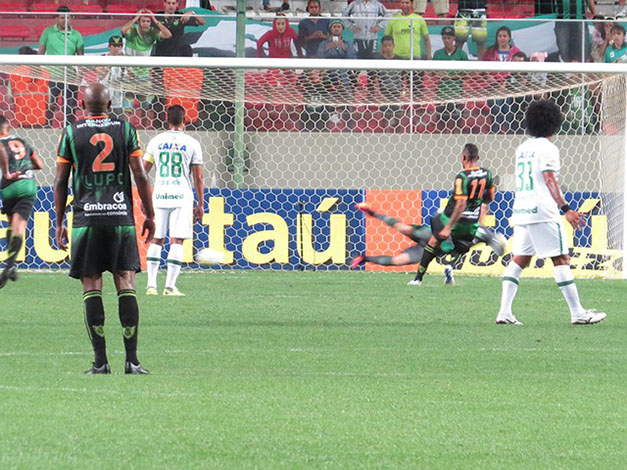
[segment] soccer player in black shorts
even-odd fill
[[[141,270],[135,230],[131,181],[132,172],[146,217],[141,231],[147,242],[151,241],[155,228],[150,184],[142,163],[142,152],[135,128],[130,123],[108,116],[111,104],[108,90],[102,84],[92,83],[86,87],[82,104],[86,117],[65,128],[59,143],[54,193],[56,220],[56,241],[61,249],[66,249],[68,234],[64,221],[70,173],[73,173],[73,211],[72,246],[70,276],[82,280],[86,325],[95,355],[94,364],[85,374],[109,374],[110,368],[107,358],[104,330],[105,314],[102,299],[102,272],[112,272],[118,295],[119,316],[122,327],[126,355],[125,374],[148,374],[137,359],[137,344],[139,313],[135,289],[135,274]]]
[[[3,206],[1,212],[8,216],[9,222],[6,237],[8,248],[8,255],[5,268],[0,274],[0,288],[4,287],[8,280],[17,281],[16,261],[18,254],[24,243],[24,239],[27,223],[33,208],[37,192],[37,185],[32,171],[43,168],[43,164],[34,151],[22,138],[10,133],[9,122],[0,114],[0,168],[2,172],[2,178],[0,185]]]
[[[455,177],[454,190],[443,212],[432,218],[430,223],[432,235],[424,250],[413,285],[420,285],[430,262],[437,256],[440,245],[450,237],[455,245],[455,251],[460,254],[466,253],[473,244],[480,227],[479,223],[482,213],[489,203],[494,200],[495,187],[490,170],[477,166],[479,151],[476,145],[469,143],[463,147],[461,162],[464,169]]]

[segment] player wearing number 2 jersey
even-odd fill
[[[56,240],[61,249],[66,249],[67,231],[64,222],[70,173],[73,173],[73,214],[70,276],[82,281],[86,324],[95,355],[94,364],[87,374],[110,374],[104,335],[104,309],[102,299],[102,272],[112,271],[118,294],[119,314],[126,352],[125,374],[144,374],[149,373],[139,363],[136,352],[139,313],[135,293],[135,274],[140,268],[133,213],[133,201],[131,189],[131,171],[146,214],[142,232],[147,234],[146,241],[150,241],[154,232],[154,212],[151,199],[150,184],[141,162],[142,152],[135,129],[131,124],[108,116],[111,104],[108,90],[101,84],[92,83],[86,87],[82,104],[87,117],[65,128],[59,142],[54,194],[56,218]]]
[[[489,202],[494,199],[494,186],[491,171],[476,165],[479,158],[479,152],[477,146],[473,144],[465,144],[462,153],[462,161],[463,169],[455,178],[454,193],[450,198],[444,211],[431,219],[431,229],[432,235],[428,243],[425,247],[416,277],[409,285],[420,285],[429,264],[437,255],[440,245],[450,236],[455,246],[455,252],[462,254],[466,253],[475,242],[475,236],[479,227],[479,221],[482,215],[487,212]]]
[[[146,295],[157,295],[157,276],[164,240],[169,231],[170,241],[170,249],[168,255],[166,280],[163,295],[180,296],[185,295],[177,289],[176,284],[183,259],[183,241],[193,236],[193,220],[200,220],[204,211],[204,188],[202,168],[202,150],[199,142],[189,135],[183,132],[185,116],[184,109],[177,104],[167,109],[167,119],[169,130],[158,135],[149,142],[144,157],[144,165],[147,172],[155,165],[155,174],[153,198],[156,230],[154,239],[148,249],[147,260],[148,277]],[[195,209],[193,209],[194,197],[192,186],[192,178],[198,199]]]
[[[583,221],[582,215],[569,207],[562,193],[558,182],[560,167],[559,149],[551,142],[552,137],[559,130],[563,117],[560,110],[556,104],[547,100],[533,102],[528,108],[526,116],[527,129],[530,136],[516,151],[516,191],[511,222],[514,228],[513,259],[507,267],[503,276],[501,306],[496,320],[496,324],[522,324],[512,312],[512,304],[517,291],[522,270],[528,266],[533,255],[543,258],[551,258],[554,265],[554,278],[568,304],[573,324],[591,324],[601,322],[607,314],[584,309],[580,302],[578,293],[570,267],[566,231],[559,212],[558,206],[564,214],[565,219],[576,229],[581,228]]]

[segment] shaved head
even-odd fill
[[[84,91],[83,102],[83,108],[87,115],[96,115],[105,114],[110,110],[111,102],[109,91],[106,87],[99,83],[89,83]]]

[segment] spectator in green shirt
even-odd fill
[[[607,63],[626,62],[627,45],[625,43],[625,28],[620,24],[615,24],[611,29],[611,37],[613,42],[606,48],[604,62]]]
[[[169,39],[172,35],[169,29],[163,24],[158,21],[153,13],[149,10],[141,9],[136,16],[120,28],[121,34],[126,39],[125,50],[126,56],[150,56],[154,45],[156,43],[162,39]],[[140,118],[145,128],[148,127],[150,118],[149,113],[154,113],[150,110],[155,95],[141,94],[129,94],[130,102],[124,107],[134,107],[135,101],[139,102],[141,108],[145,108],[141,114]],[[147,67],[133,67],[127,70],[127,76],[138,86],[148,89],[151,87],[151,70]]]
[[[59,6],[57,10],[57,17],[56,24],[46,28],[40,37],[38,55],[84,55],[83,39],[80,33],[71,27],[70,9],[66,6]],[[53,78],[60,78],[64,73],[62,68],[50,68],[51,77],[50,84],[50,99],[46,117],[48,121],[52,121],[59,96],[67,97],[65,112],[65,118],[68,123],[74,123],[74,111],[77,106],[78,85],[57,81]],[[76,76],[76,82],[80,81],[80,77]]]
[[[456,34],[454,28],[450,26],[445,26],[440,33],[445,47],[436,51],[433,56],[433,60],[467,61],[468,59],[466,52],[456,46]],[[461,75],[456,72],[441,72],[437,88],[437,96],[440,101],[453,99],[460,100],[463,96],[463,83]],[[456,127],[459,121],[462,117],[463,111],[463,103],[448,103],[438,105],[437,110],[443,125],[449,122],[453,122]]]
[[[126,55],[137,56],[149,56],[155,43],[160,40],[170,38],[172,35],[169,29],[159,22],[151,11],[147,10],[140,10],[136,16],[120,28],[122,35],[126,40]]]
[[[420,16],[412,12],[412,4],[411,0],[401,0],[400,4],[401,8],[401,12],[390,19],[385,30],[385,34],[393,37],[395,46],[394,50],[394,54],[403,59],[418,59],[422,58],[421,39],[425,42],[425,59],[431,59],[431,44],[427,25],[424,19]],[[413,33],[413,45],[412,42],[412,31]]]

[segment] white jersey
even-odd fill
[[[543,173],[548,172],[554,172],[559,178],[560,162],[558,147],[545,138],[529,138],[516,149],[516,190],[513,210],[512,225],[520,225],[561,220],[559,209],[544,180]]]
[[[155,208],[164,208],[181,207],[194,204],[191,165],[202,165],[202,153],[200,144],[197,140],[181,131],[170,130],[155,136],[148,144],[143,159],[154,164],[155,174],[153,194],[153,204]]]

